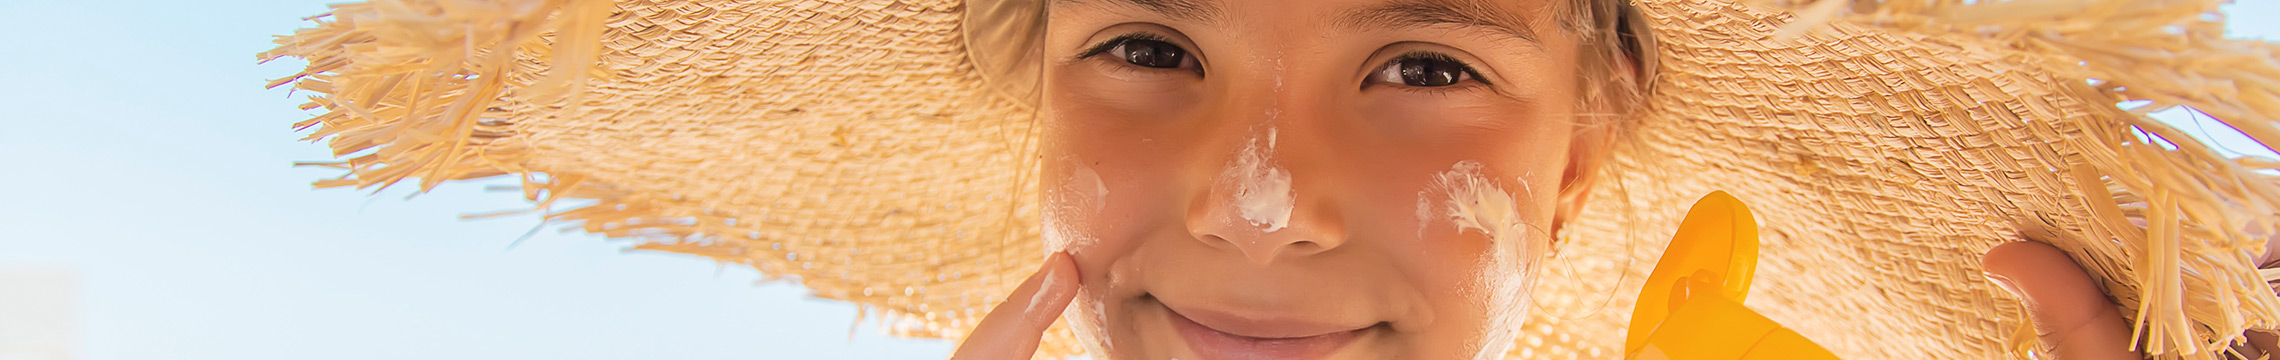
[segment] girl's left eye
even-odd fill
[[[1471,67],[1448,56],[1436,53],[1413,53],[1400,56],[1389,61],[1371,76],[1371,82],[1400,84],[1415,87],[1442,87],[1454,85],[1467,81],[1478,81],[1477,73]]]

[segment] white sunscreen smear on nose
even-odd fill
[[[1483,174],[1483,165],[1475,161],[1459,161],[1449,170],[1436,175],[1426,191],[1420,191],[1418,215],[1423,224],[1434,215],[1428,206],[1427,194],[1439,193],[1448,196],[1440,202],[1449,222],[1460,232],[1476,231],[1485,235],[1491,243],[1491,254],[1482,255],[1484,273],[1475,289],[1486,293],[1489,305],[1490,333],[1480,339],[1491,339],[1474,345],[1479,350],[1476,359],[1501,359],[1515,342],[1511,341],[1525,319],[1528,309],[1528,288],[1532,286],[1536,265],[1533,260],[1543,253],[1543,241],[1534,241],[1527,236],[1530,229],[1518,200]],[[1522,188],[1533,191],[1526,178],[1519,178]]]
[[[1277,140],[1275,130],[1269,129],[1265,149],[1261,148],[1255,137],[1238,156],[1234,164],[1226,173],[1226,177],[1231,178],[1237,188],[1233,198],[1238,214],[1252,225],[1262,227],[1265,232],[1274,232],[1287,226],[1294,208],[1294,196],[1289,172],[1272,164],[1270,157],[1274,150]]]

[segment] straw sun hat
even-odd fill
[[[1584,214],[1558,236],[1567,242],[1536,289],[1537,307],[1512,352],[1516,356],[1614,357],[1636,288],[1688,202],[1711,190],[1726,190],[1756,208],[1766,239],[1751,306],[1848,358],[1991,358],[2034,346],[2019,299],[1985,281],[1979,255],[1996,244],[2033,238],[2061,247],[2103,281],[2152,353],[2210,358],[2245,330],[2280,327],[2280,301],[2252,262],[2280,220],[2272,159],[2229,159],[2145,113],[2175,105],[2192,105],[2264,143],[2280,138],[2280,68],[2273,43],[2224,39],[2217,1],[1908,0],[1741,4],[1720,0],[1638,0],[1632,5],[1658,42],[1652,92],[1615,152]],[[306,59],[307,70],[272,82],[308,92],[317,117],[295,124],[332,147],[346,176],[316,182],[319,187],[416,184],[422,190],[455,180],[514,175],[547,219],[635,243],[634,248],[700,255],[804,284],[820,296],[854,302],[899,334],[959,338],[1041,260],[1034,70],[1010,59],[1042,25],[1043,1],[955,0],[373,0],[338,5],[261,57]],[[1067,328],[1048,333],[1046,354],[1077,352]]]

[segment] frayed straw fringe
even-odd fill
[[[567,44],[554,58],[556,64],[592,64],[598,52],[602,23],[614,5],[610,0],[478,1],[435,2],[383,0],[333,5],[333,12],[309,18],[320,24],[274,40],[279,47],[259,55],[263,62],[291,56],[309,61],[305,71],[269,82],[269,88],[293,83],[293,89],[317,92],[302,109],[324,108],[327,112],[294,125],[296,129],[313,132],[303,140],[316,141],[329,138],[335,156],[354,156],[347,161],[300,164],[343,168],[350,174],[314,184],[320,188],[351,186],[379,191],[408,178],[418,178],[422,193],[447,180],[463,180],[532,172],[520,166],[530,155],[493,104],[512,95],[506,89],[520,51],[540,55],[549,50],[533,41],[548,33]],[[565,93],[575,95],[591,68],[574,71],[554,71],[541,83],[543,93],[523,95],[528,99],[557,100]],[[529,181],[525,198],[538,202],[542,193],[560,194],[564,190]]]
[[[1784,40],[1808,34],[1827,22],[1841,20],[1913,34],[1943,34],[1993,40],[2054,72],[2057,78],[2079,80],[2070,95],[2092,102],[2150,101],[2133,109],[2108,108],[2096,117],[2050,120],[2075,123],[2086,132],[2071,174],[2097,218],[2091,232],[2106,241],[2054,241],[2101,277],[2126,286],[2108,290],[2134,311],[2134,334],[2148,353],[2181,358],[2218,358],[2243,330],[2280,328],[2280,304],[2269,282],[2280,278],[2280,271],[2256,269],[2251,259],[2264,251],[2266,238],[2280,232],[2279,160],[2227,159],[2182,132],[2145,116],[2151,111],[2184,105],[2211,115],[2264,145],[2280,138],[2280,64],[2274,61],[2275,43],[2223,38],[2216,1],[2027,0],[1966,2],[1959,0],[1866,2],[1822,0],[1814,4],[1756,1],[1762,4],[1803,8],[1797,21],[1777,34]],[[701,235],[729,231],[713,213],[662,213],[692,208],[681,199],[622,190],[584,181],[578,174],[549,173],[542,177],[523,165],[534,155],[496,106],[503,103],[576,104],[585,79],[610,76],[592,69],[614,4],[611,0],[454,1],[376,0],[336,5],[312,27],[276,39],[277,49],[258,55],[265,61],[292,56],[309,61],[305,71],[269,83],[317,93],[302,107],[325,112],[294,127],[311,132],[306,141],[324,140],[347,161],[303,164],[344,169],[347,175],[314,183],[321,188],[352,186],[376,191],[415,177],[422,192],[443,182],[514,174],[522,178],[524,197],[546,210],[563,198],[596,200],[594,204],[545,215],[546,219],[615,238],[652,238],[635,248],[688,253],[760,268],[764,274],[780,274],[792,261],[719,252],[734,248],[703,247]],[[546,69],[536,59],[552,64],[589,64],[585,69]],[[910,313],[881,315],[885,322],[910,322]],[[696,221],[640,222],[635,219],[692,219]]]
[[[1758,2],[1770,6],[1800,6],[1798,21],[1780,30],[1784,37],[1805,33],[1836,19],[1908,33],[1953,35],[1991,39],[2040,61],[2060,79],[2077,79],[2069,94],[2096,103],[2147,102],[2131,109],[2103,108],[2104,114],[2084,119],[2058,119],[2076,123],[2088,133],[2078,145],[2082,152],[2072,173],[2088,206],[2097,214],[2091,233],[2108,241],[2056,241],[2101,276],[2129,286],[2108,291],[2132,309],[2134,347],[2157,357],[2212,359],[2228,355],[2243,331],[2280,327],[2280,303],[2270,282],[2280,279],[2280,271],[2256,269],[2252,259],[2266,251],[2266,241],[2280,231],[2280,179],[2274,159],[2228,159],[2182,132],[2147,116],[2151,112],[2183,106],[2209,114],[2263,145],[2280,139],[2280,65],[2274,58],[2280,47],[2268,42],[2224,38],[2218,1],[2025,0],[1989,1],[1934,0],[1863,2],[1824,0],[1812,5]]]

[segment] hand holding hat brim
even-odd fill
[[[2085,270],[2058,248],[2040,242],[2022,241],[1997,245],[1983,256],[1983,265],[1989,279],[2007,291],[2024,299],[2041,341],[2057,359],[2068,360],[2144,359],[2144,354],[2132,349],[2133,340],[2129,323]],[[2274,336],[2252,330],[2243,335],[2249,340],[2247,346],[2236,346],[2231,349],[2249,359],[2259,358],[2274,347]]]
[[[2142,359],[2144,355],[2132,350],[2129,325],[2118,310],[2083,269],[2058,248],[2040,242],[2022,241],[1997,245],[1983,256],[1983,265],[1989,279],[2006,290],[2023,298],[2042,342],[2060,359],[2075,360]]]

